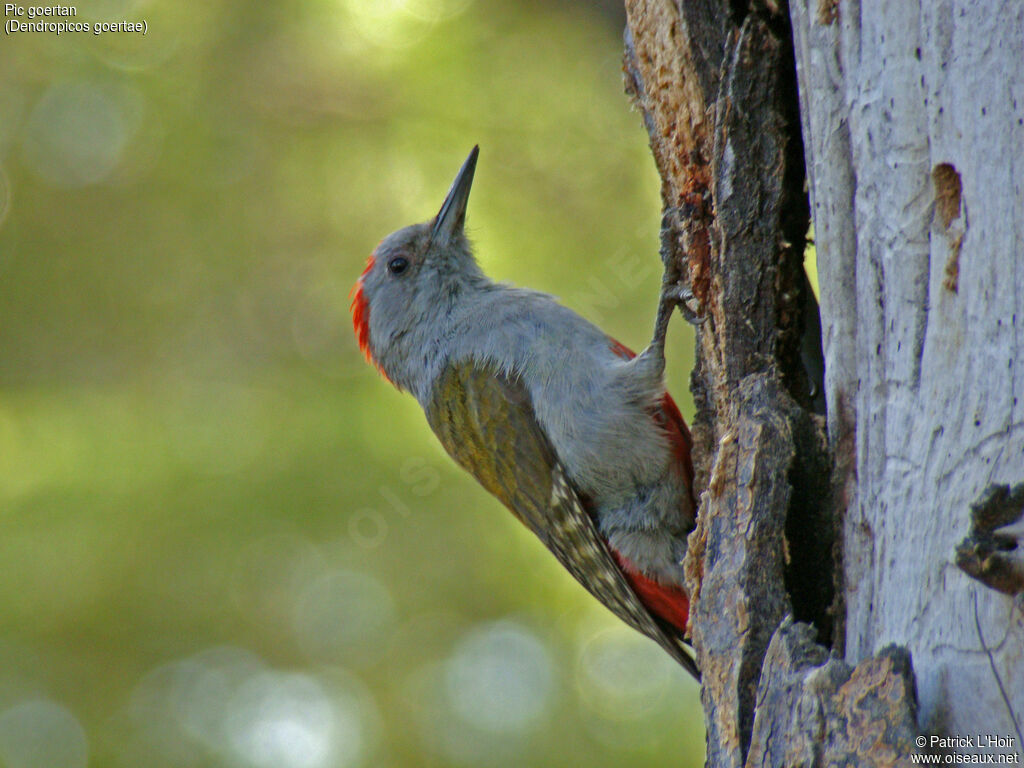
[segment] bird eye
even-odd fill
[[[388,263],[387,267],[389,272],[395,275],[400,275],[405,272],[409,265],[408,260],[404,257],[398,256],[391,259]]]

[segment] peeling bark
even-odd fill
[[[785,766],[829,766],[856,768],[886,767],[912,764],[908,756],[916,751],[917,728],[913,672],[909,652],[892,645],[855,668],[828,654],[813,641],[814,633],[808,626],[785,621],[772,640],[764,665],[764,683],[759,690],[753,739],[747,763],[750,768],[781,768]]]
[[[888,159],[860,150],[851,120],[840,39],[846,18],[861,11],[858,2],[804,0],[791,9],[773,2],[713,0],[627,0],[626,87],[643,114],[663,186],[662,258],[689,281],[699,305],[698,358],[691,382],[698,410],[693,427],[700,509],[684,565],[692,599],[691,634],[703,675],[702,696],[708,732],[708,766],[889,765],[907,762],[931,703],[919,710],[915,681],[919,660],[875,627],[862,582],[899,592],[904,611],[936,584],[878,578],[888,555],[872,548],[879,521],[895,513],[884,505],[865,513],[865,500],[885,496],[866,480],[884,466],[906,479],[916,468],[870,452],[863,436],[878,436],[877,410],[888,406],[887,376],[919,383],[938,372],[927,368],[928,304],[945,278],[947,295],[963,290],[970,186],[953,164],[892,185],[895,197],[916,193],[898,210],[870,205],[855,182],[864,163],[883,181]],[[809,215],[804,168],[809,169],[819,251],[828,409],[823,419],[806,341],[819,333],[801,266]],[[935,198],[945,254],[934,286],[914,259],[921,243],[895,239],[908,248],[909,259],[897,263],[865,235],[930,221]],[[902,529],[930,533],[927,516],[942,504],[932,491],[926,514],[902,496]],[[913,128],[879,124],[877,129],[905,162],[918,156],[904,142],[918,135]],[[866,359],[863,338],[888,338],[895,368]],[[886,541],[912,563],[927,549],[918,534],[903,542]],[[873,22],[879,29],[891,23],[879,9]],[[905,433],[902,445],[928,441]],[[951,561],[952,547],[945,548],[938,566]],[[866,391],[864,376],[878,382]]]
[[[1014,604],[1020,535],[994,536],[977,522],[991,485],[1015,486],[1024,480],[1024,376],[1017,375],[1024,320],[1024,163],[1024,5],[1014,0],[920,0],[908,3],[841,0],[823,17],[820,0],[790,0],[820,276],[830,438],[846,511],[843,524],[845,660],[853,665],[894,641],[912,652],[920,701],[919,726],[930,735],[1012,737],[1013,748],[956,747],[989,758],[1021,751],[1019,720],[1024,711],[1024,616]],[[994,581],[992,590],[955,568],[958,558],[971,574]]]

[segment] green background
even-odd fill
[[[388,231],[432,216],[471,145],[482,148],[467,224],[483,267],[492,277],[549,291],[636,349],[649,339],[658,289],[659,184],[641,121],[622,91],[621,10],[613,3],[474,0],[296,0],[268,3],[99,0],[77,4],[77,22],[146,20],[148,34],[24,33],[3,36],[0,49],[0,766],[50,768],[89,766],[681,766],[701,764],[704,735],[696,688],[661,650],[622,625],[583,592],[514,518],[444,456],[413,399],[392,389],[359,355],[352,334],[347,295],[369,252]],[[692,332],[677,317],[670,335],[670,387],[688,414]]]

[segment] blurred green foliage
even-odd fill
[[[88,0],[77,5],[78,21],[147,20],[148,34],[23,33],[5,37],[0,50],[0,671],[0,765],[57,768],[89,766],[589,766],[701,764],[703,729],[695,688],[654,644],[627,630],[583,592],[513,518],[443,455],[413,400],[394,391],[358,356],[348,316],[348,290],[376,242],[389,230],[434,215],[456,169],[474,142],[483,148],[468,219],[482,265],[494,277],[551,292],[635,348],[649,337],[658,287],[658,183],[640,121],[621,91],[619,27],[593,4],[462,0],[287,0],[283,2]],[[685,408],[693,335],[677,320],[671,340],[670,384]]]

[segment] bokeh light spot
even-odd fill
[[[133,693],[129,708],[141,736],[165,755],[203,754],[210,756],[215,763],[260,768],[346,768],[359,765],[370,752],[377,727],[376,708],[361,683],[343,670],[334,669],[324,679],[311,673],[274,671],[247,650],[219,646],[157,668],[144,678]]]
[[[362,752],[362,739],[360,723],[354,713],[348,712],[340,719],[341,731],[337,733],[334,708],[323,689],[313,678],[304,675],[267,672],[250,679],[240,688],[231,703],[226,725],[233,750],[246,764],[263,768],[318,768],[334,765],[354,765]],[[345,759],[341,762],[335,760],[334,750],[336,738],[343,734]]]
[[[167,704],[173,716],[183,731],[196,741],[211,747],[216,747],[222,742],[221,720],[236,689],[249,677],[262,672],[263,666],[258,657],[244,650],[228,647],[219,647],[210,649],[175,664],[171,689],[168,693]]]
[[[554,691],[552,660],[544,644],[530,631],[517,623],[507,620],[481,626],[473,631],[460,642],[447,662],[445,670],[445,689],[449,705],[460,720],[483,730],[496,733],[523,731],[542,719],[550,706]]]
[[[638,720],[658,705],[670,688],[678,685],[679,680],[675,672],[675,662],[651,641],[624,625],[607,628],[598,632],[588,639],[581,652],[577,678],[580,694],[585,704],[602,717],[615,720]]]
[[[26,164],[43,180],[57,187],[79,187],[101,182],[115,170],[128,143],[136,131],[140,119],[143,97],[135,89],[106,82],[86,80],[58,81],[46,91],[32,110],[25,128],[23,146]]]
[[[429,31],[431,26],[441,20],[459,14],[469,5],[471,0],[378,0],[372,3],[361,0],[343,0],[344,5],[355,28],[366,41],[382,48],[398,49],[408,47],[420,41]]]
[[[395,620],[394,602],[387,588],[368,574],[352,571],[338,570],[322,574],[303,586],[295,605],[294,628],[303,649],[312,656],[334,662],[340,657],[375,657],[386,648],[386,640],[392,633]]]
[[[14,706],[0,713],[0,763],[7,768],[85,768],[88,761],[88,746],[85,732],[79,722],[68,709],[52,701],[42,699],[28,701]]]

